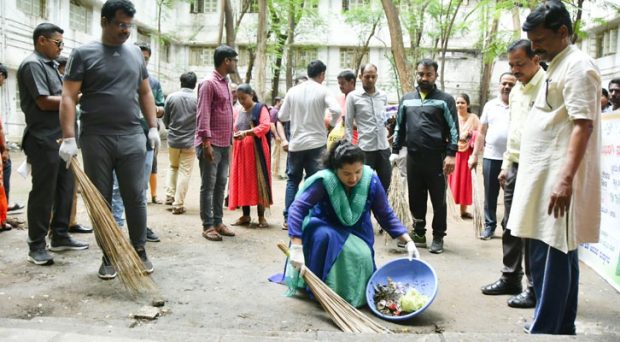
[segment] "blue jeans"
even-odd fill
[[[117,176],[115,170],[113,173],[113,187],[112,200],[111,207],[113,216],[115,221],[119,227],[124,227],[124,207],[120,192]],[[144,170],[144,176],[145,192],[148,187],[148,183],[152,166],[153,158],[154,154],[153,150],[146,150],[146,156]],[[144,199],[146,205],[147,198],[145,194]]]
[[[483,158],[483,165],[484,190],[485,198],[484,204],[485,220],[485,228],[494,231],[497,225],[497,219],[496,212],[500,186],[498,178],[501,168],[502,160],[495,160]]]
[[[288,178],[286,187],[285,200],[285,208],[283,213],[285,221],[288,219],[288,209],[294,200],[304,173],[306,179],[311,176],[322,168],[321,159],[327,147],[323,146],[322,147],[301,151],[289,151],[287,161],[287,170],[286,170]]]
[[[531,276],[536,297],[536,304],[533,321],[530,330],[531,334],[550,334],[575,335],[575,321],[577,312],[579,277],[579,263],[577,250],[570,251],[566,254],[552,247],[541,241],[533,239],[528,239],[530,259]]]
[[[204,154],[202,145],[196,147],[196,155],[199,161],[199,165],[201,177],[200,200],[200,213],[203,229],[208,229],[223,223],[223,207],[227,180],[229,173],[229,165],[230,147],[224,147],[212,146],[214,154],[214,161],[209,161]]]

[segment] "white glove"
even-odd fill
[[[67,138],[63,139],[61,145],[59,149],[59,155],[62,160],[66,162],[66,167],[68,170],[72,158],[77,155],[78,149],[75,138]]]
[[[150,144],[153,149],[158,149],[160,145],[160,137],[157,128],[154,127],[149,129],[148,135],[148,139]]]
[[[290,247],[289,252],[289,261],[292,266],[297,269],[301,269],[301,268],[305,263],[305,262],[302,245],[294,244],[293,243]]]
[[[406,247],[408,255],[409,261],[410,261],[415,258],[416,259],[417,259],[419,258],[419,254],[414,242],[413,241],[409,241],[408,243],[407,241]]]
[[[397,154],[394,153],[390,155],[389,160],[389,161],[391,165],[395,165],[401,157]]]

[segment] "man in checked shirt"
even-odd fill
[[[200,213],[203,230],[203,237],[211,241],[222,241],[222,236],[236,236],[222,221],[224,196],[228,174],[230,149],[232,138],[233,115],[232,98],[228,83],[227,75],[236,72],[238,54],[234,49],[226,45],[221,45],[214,51],[214,61],[215,69],[199,86],[198,95],[196,129],[194,144],[201,174],[200,203]]]

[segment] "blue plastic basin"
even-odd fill
[[[406,258],[401,258],[389,262],[376,270],[369,280],[366,290],[366,295],[367,303],[373,313],[381,318],[392,321],[405,321],[422,313],[431,305],[437,294],[438,288],[438,283],[436,274],[433,268],[425,261],[418,259],[414,259],[410,261]],[[390,316],[383,314],[376,309],[375,303],[373,298],[375,293],[374,286],[376,284],[386,285],[388,276],[395,282],[400,282],[404,284],[408,284],[410,288],[414,288],[430,299],[422,308],[417,311],[399,316]]]

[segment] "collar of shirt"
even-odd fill
[[[572,50],[577,48],[574,45],[570,44],[563,50],[559,53],[549,62],[549,66],[547,71],[548,75],[557,65],[559,63],[564,59],[565,55],[572,51]]]
[[[35,50],[35,52],[34,52],[38,59],[47,64],[55,68],[57,68],[58,62],[54,60],[47,58],[46,56],[39,52]]]
[[[216,79],[221,82],[225,82],[227,83],[228,81],[227,77],[220,74],[217,70],[213,70],[213,74]]]
[[[522,90],[522,92],[526,93],[530,91],[533,88],[537,87],[539,83],[543,80],[545,73],[544,68],[540,67],[536,74],[533,76],[527,84],[524,84],[520,83]]]
[[[369,94],[364,88],[360,88],[360,93],[358,94],[363,95],[370,97],[375,97],[381,95],[382,93],[380,89],[375,88],[375,92],[373,94]]]

